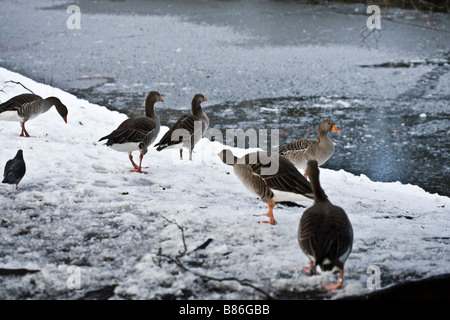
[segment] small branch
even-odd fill
[[[221,282],[226,281],[235,281],[244,286],[252,288],[258,292],[264,295],[269,299],[275,299],[270,294],[266,292],[262,289],[252,284],[250,280],[244,279],[239,279],[234,277],[218,278],[205,275],[199,273],[191,270],[182,264],[181,260],[179,259],[187,254],[187,246],[185,241],[184,230],[180,225],[174,221],[172,221],[163,216],[161,216],[163,219],[172,224],[175,224],[181,231],[182,240],[184,248],[184,251],[179,251],[179,254],[175,258],[171,256],[162,253],[162,248],[158,248],[157,259],[153,259],[153,261],[157,266],[162,267],[161,258],[164,258],[171,262],[176,264],[180,268],[186,272],[189,272],[195,275],[204,280],[209,281],[217,281]],[[205,242],[190,253],[206,248],[214,239],[208,238]]]
[[[199,246],[195,249],[193,250],[194,252],[198,250],[202,250],[206,248],[213,240],[214,239],[208,238],[203,244]]]
[[[370,36],[374,35],[375,47],[377,48],[382,34],[380,30],[376,29],[368,29],[367,27],[363,27],[362,31],[360,33],[361,40],[360,44],[361,48],[364,44],[370,51],[370,47],[367,42],[367,41]]]
[[[162,249],[161,246],[158,250],[157,257],[160,258],[156,261],[153,257],[152,259],[155,264],[159,267],[161,268],[161,259],[162,253]]]
[[[33,95],[34,93],[34,92],[25,86],[20,82],[15,81],[11,80],[9,80],[3,83],[6,83],[4,84],[9,83],[13,83],[19,85],[20,85],[25,89],[32,93]],[[5,92],[2,90],[5,88],[1,88],[3,89],[1,90],[0,91],[1,91]]]
[[[174,258],[168,255],[164,255],[159,250],[158,254],[159,258],[165,258],[171,262],[175,263],[179,267],[186,272],[189,272],[199,277],[203,280],[210,281],[216,281],[220,282],[229,281],[237,281],[240,285],[244,286],[249,287],[266,296],[267,299],[275,300],[275,298],[267,292],[260,288],[252,284],[250,280],[246,279],[239,279],[235,277],[218,278],[201,274],[197,272],[191,270],[182,264],[178,257]]]
[[[165,217],[164,216],[160,216],[168,222],[172,224],[174,224],[181,230],[183,246],[184,246],[184,251],[179,251],[179,255],[176,257],[181,257],[186,254],[187,250],[187,246],[185,240],[184,231],[183,227],[182,227],[175,222],[176,221],[171,221]]]

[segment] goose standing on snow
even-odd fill
[[[193,98],[191,104],[191,115],[184,115],[180,117],[176,123],[172,125],[168,131],[155,146],[158,152],[166,148],[180,148],[180,159],[183,159],[182,154],[183,148],[187,148],[189,151],[189,160],[192,160],[192,152],[196,143],[201,139],[209,126],[209,119],[203,111],[201,107],[201,103],[208,100],[203,94],[196,94]]]
[[[16,190],[18,189],[18,185],[24,176],[26,172],[26,166],[23,157],[23,151],[19,149],[16,155],[13,159],[8,160],[5,166],[4,171],[4,178],[2,183],[12,184],[16,184]]]
[[[300,220],[298,232],[298,242],[303,252],[307,255],[310,260],[310,267],[304,267],[304,271],[311,275],[316,274],[316,266],[320,266],[323,271],[330,271],[335,267],[339,267],[339,275],[338,282],[324,285],[325,290],[335,290],[342,286],[344,274],[344,264],[351,252],[353,240],[353,231],[352,226],[344,210],[341,208],[332,204],[321,187],[319,180],[319,171],[317,161],[309,161],[307,165],[306,173],[310,179],[314,193],[314,204],[304,212]]]
[[[290,161],[276,153],[258,152],[250,153],[238,159],[230,150],[224,149],[218,155],[224,163],[233,166],[235,173],[247,189],[256,194],[265,202],[268,204],[269,210],[265,215],[269,217],[269,221],[262,221],[274,225],[277,223],[273,215],[273,209],[276,203],[282,201],[297,201],[312,200],[314,196],[311,185]]]
[[[146,116],[143,116],[130,118],[122,122],[113,132],[102,138],[98,141],[107,140],[106,145],[115,150],[121,152],[127,152],[130,160],[134,168],[131,172],[148,173],[142,170],[142,162],[143,156],[148,152],[148,146],[154,142],[160,131],[160,123],[159,118],[154,111],[154,104],[159,101],[164,102],[158,91],[151,91],[147,96],[145,103],[145,108]],[[133,160],[132,152],[139,150],[140,154],[140,161],[138,166]]]
[[[49,97],[44,99],[38,95],[32,94],[22,94],[12,98],[4,103],[0,105],[0,120],[11,121],[16,121],[20,122],[22,130],[20,136],[30,137],[25,128],[25,122],[36,117],[41,114],[47,112],[53,105],[66,123],[67,123],[68,108],[56,97]]]
[[[325,119],[319,124],[317,133],[318,135],[318,139],[300,139],[281,146],[276,149],[279,153],[287,158],[297,167],[303,170],[306,170],[308,160],[316,160],[319,166],[323,165],[334,153],[334,144],[328,136],[329,131],[340,133],[333,120],[329,119]]]

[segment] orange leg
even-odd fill
[[[131,153],[129,153],[129,158],[132,164],[135,169],[137,169],[140,167],[133,161],[133,157]]]
[[[311,259],[310,261],[310,266],[308,267],[303,267],[303,271],[307,274],[313,276],[311,275],[315,275],[317,274],[316,267],[314,264],[314,263]]]
[[[273,213],[273,209],[276,203],[276,202],[272,200],[267,203],[269,208],[269,210],[266,214],[260,215],[254,215],[257,216],[267,216],[269,217],[269,221],[260,221],[263,223],[267,223],[272,225],[276,225],[277,223],[275,219],[274,218]]]
[[[141,164],[142,165],[143,154],[141,152],[140,157],[140,161],[139,166],[135,169],[130,171],[133,172],[142,173],[147,174],[147,172],[141,170],[142,168]]]
[[[20,136],[30,137],[30,136],[26,130],[25,127],[25,123],[23,122],[20,123],[21,125],[22,130]]]
[[[343,283],[344,270],[343,268],[339,270],[339,277],[337,283],[331,283],[323,285],[323,288],[328,291],[336,290],[337,289],[341,288]]]

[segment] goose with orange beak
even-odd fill
[[[12,98],[4,103],[0,104],[0,120],[13,121],[19,121],[22,129],[20,136],[25,137],[30,137],[30,136],[25,127],[26,122],[50,110],[53,105],[66,124],[67,122],[68,108],[61,102],[59,98],[55,97],[41,98],[43,97],[33,94],[22,94]]]
[[[300,139],[281,146],[276,149],[279,153],[289,159],[296,167],[305,171],[309,160],[316,160],[319,166],[320,166],[330,159],[333,154],[335,149],[333,141],[328,136],[328,132],[332,131],[340,134],[340,131],[333,120],[329,119],[325,119],[319,124],[317,132],[318,139]]]

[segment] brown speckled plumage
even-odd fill
[[[191,104],[191,115],[184,115],[179,118],[175,124],[173,124],[167,132],[155,146],[158,151],[168,148],[175,147],[180,148],[180,159],[182,159],[182,148],[187,148],[189,151],[189,160],[192,160],[192,152],[196,143],[201,139],[209,126],[209,119],[203,111],[201,107],[201,103],[208,100],[201,94],[196,94],[193,98]]]
[[[316,266],[320,266],[323,271],[330,271],[335,267],[339,267],[340,273],[338,283],[324,286],[326,289],[331,290],[339,288],[342,284],[343,278],[344,264],[352,249],[353,237],[353,231],[352,226],[345,212],[342,208],[332,204],[321,187],[319,180],[319,171],[317,161],[309,161],[307,167],[306,172],[311,182],[314,193],[314,205],[304,211],[300,221],[298,232],[298,241],[302,251],[310,258],[310,266],[306,271],[311,274],[315,274],[316,270]]]
[[[56,97],[43,98],[34,94],[22,94],[12,98],[4,103],[0,105],[0,120],[20,121],[22,129],[20,136],[30,137],[25,128],[25,123],[29,120],[34,118],[43,113],[47,112],[53,105],[66,123],[67,123],[68,108]]]
[[[141,170],[143,156],[147,153],[149,147],[156,139],[160,131],[160,122],[159,118],[154,111],[154,104],[159,101],[164,102],[158,91],[151,91],[147,96],[145,103],[145,108],[146,116],[143,116],[130,118],[124,121],[112,132],[108,135],[101,138],[99,141],[107,140],[106,145],[117,151],[127,152],[129,154],[129,158],[134,168],[133,172],[147,173]],[[139,149],[140,155],[140,164],[138,165],[133,162],[132,152]]]
[[[273,207],[276,202],[285,201],[296,201],[311,200],[313,196],[311,185],[300,173],[290,161],[276,153],[258,152],[250,153],[240,158],[235,157],[230,150],[222,150],[218,155],[224,163],[233,166],[235,174],[239,178],[246,188],[260,197],[262,201],[268,203],[269,211],[266,215],[270,218],[269,224],[276,224],[272,211]]]
[[[297,167],[303,170],[306,170],[307,162],[310,160],[316,160],[319,166],[323,165],[334,153],[334,144],[328,136],[329,131],[340,133],[332,119],[326,119],[319,124],[317,134],[319,139],[300,139],[281,146],[276,149],[279,153],[287,158]]]

